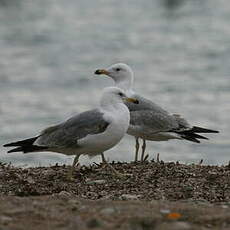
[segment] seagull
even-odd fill
[[[106,75],[113,79],[116,87],[123,89],[126,94],[130,97],[137,99],[139,103],[137,104],[126,103],[130,111],[130,124],[127,133],[135,137],[136,142],[135,161],[136,163],[138,161],[139,143],[139,139],[140,137],[143,141],[141,159],[142,163],[148,156],[144,157],[146,146],[146,140],[155,141],[167,141],[171,139],[176,139],[183,140],[183,139],[197,143],[201,143],[199,139],[209,139],[199,134],[200,133],[218,133],[218,131],[204,128],[196,126],[191,126],[181,115],[177,114],[171,114],[150,100],[143,97],[135,93],[132,88],[134,78],[134,74],[131,68],[127,64],[121,63],[117,63],[105,69],[99,69],[95,71],[95,75]]]
[[[129,98],[127,97],[123,90],[116,87],[108,87],[104,89],[100,102],[100,106],[98,108],[84,112],[74,116],[63,122],[57,125],[51,126],[43,130],[41,133],[34,137],[11,143],[5,144],[4,147],[17,147],[8,151],[8,153],[15,152],[24,152],[22,153],[49,151],[61,153],[68,155],[76,155],[73,162],[69,175],[71,178],[75,166],[77,163],[81,154],[91,157],[100,154],[116,145],[122,138],[127,131],[130,119],[130,114],[128,109],[124,102],[138,103],[137,99]]]

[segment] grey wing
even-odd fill
[[[168,112],[155,103],[150,100],[143,97],[137,94],[132,94],[131,97],[137,99],[139,103],[137,104],[132,103],[128,102],[126,104],[130,111],[149,110],[152,110],[158,113],[163,114],[168,114]]]
[[[77,146],[77,141],[82,138],[90,134],[95,134],[99,133],[104,132],[109,124],[110,123],[103,118],[103,113],[96,109],[81,113],[56,126],[52,126],[44,130],[39,138],[37,143],[42,146],[57,147],[73,147]]]
[[[179,130],[177,131],[181,131],[186,130],[191,128],[190,124],[186,121],[188,120],[184,120],[186,119],[181,116],[182,115],[177,114],[172,114],[173,117],[174,115],[174,117],[178,123],[179,125]]]
[[[165,110],[155,103],[150,100],[143,97],[137,94],[130,95],[139,101],[139,104],[136,104],[128,102],[126,104],[130,111],[131,117],[130,124],[134,126],[139,126],[141,130],[145,130],[147,132],[151,132],[155,133],[156,132],[181,131],[186,130],[190,128],[189,124],[184,118],[177,114],[170,114]]]
[[[144,132],[152,133],[152,134],[160,132],[166,132],[178,129],[179,125],[177,121],[173,115],[165,114],[166,113],[157,112],[150,110],[141,110],[139,111],[134,111],[130,112],[130,117],[131,115],[130,121],[130,125],[138,127]]]

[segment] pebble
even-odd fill
[[[2,224],[6,224],[11,221],[12,221],[12,218],[8,216],[3,215],[1,216],[0,217],[0,223]]]
[[[106,180],[95,180],[91,181],[88,181],[85,183],[89,185],[94,184],[105,184],[106,182]]]
[[[67,198],[71,196],[72,196],[72,194],[66,191],[62,191],[58,193],[58,196],[65,197],[63,198]]]
[[[28,176],[26,180],[28,183],[33,184],[35,183],[34,178],[33,180],[32,176]]]
[[[76,199],[71,199],[66,202],[71,206],[71,210],[74,211],[78,211],[81,207],[82,205],[80,200]]]
[[[186,222],[177,221],[175,222],[167,223],[163,223],[159,225],[155,228],[153,229],[158,230],[163,230],[167,229],[174,230],[187,230],[192,229],[192,228],[190,224]]]
[[[221,205],[222,208],[227,209],[230,207],[227,205]]]
[[[173,223],[172,226],[173,226],[172,229],[179,230],[184,230],[191,229],[191,225],[187,222],[178,222],[180,221]]]
[[[44,170],[42,171],[42,175],[44,175],[46,177],[52,177],[56,175],[56,171],[55,171],[51,169],[46,169],[48,170]]]
[[[116,212],[116,210],[112,207],[107,207],[109,208],[105,208],[100,211],[101,214],[106,215],[110,215]]]
[[[162,209],[161,208],[160,213],[165,214],[169,214],[171,211],[168,209]]]
[[[120,197],[121,200],[139,200],[140,196],[140,195],[125,194],[122,194]]]

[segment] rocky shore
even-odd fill
[[[59,166],[31,168],[16,168],[9,165],[0,164],[0,229],[8,230],[25,229],[118,229],[142,230],[159,229],[230,229],[230,165],[222,166],[211,166],[199,164],[186,165],[172,162],[166,163],[162,161],[140,163],[112,163],[113,167],[125,176],[120,177],[114,175],[110,168],[94,164],[88,167],[83,166],[74,173],[72,181],[66,179],[69,166]]]

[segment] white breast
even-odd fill
[[[103,113],[106,114],[102,117],[110,123],[104,132],[99,134],[89,135],[79,141],[79,145],[81,146],[81,153],[90,155],[92,156],[103,152],[111,148],[117,144],[120,141],[127,131],[129,124],[130,117],[128,108],[123,104],[118,104],[112,108],[112,107],[107,111]]]

